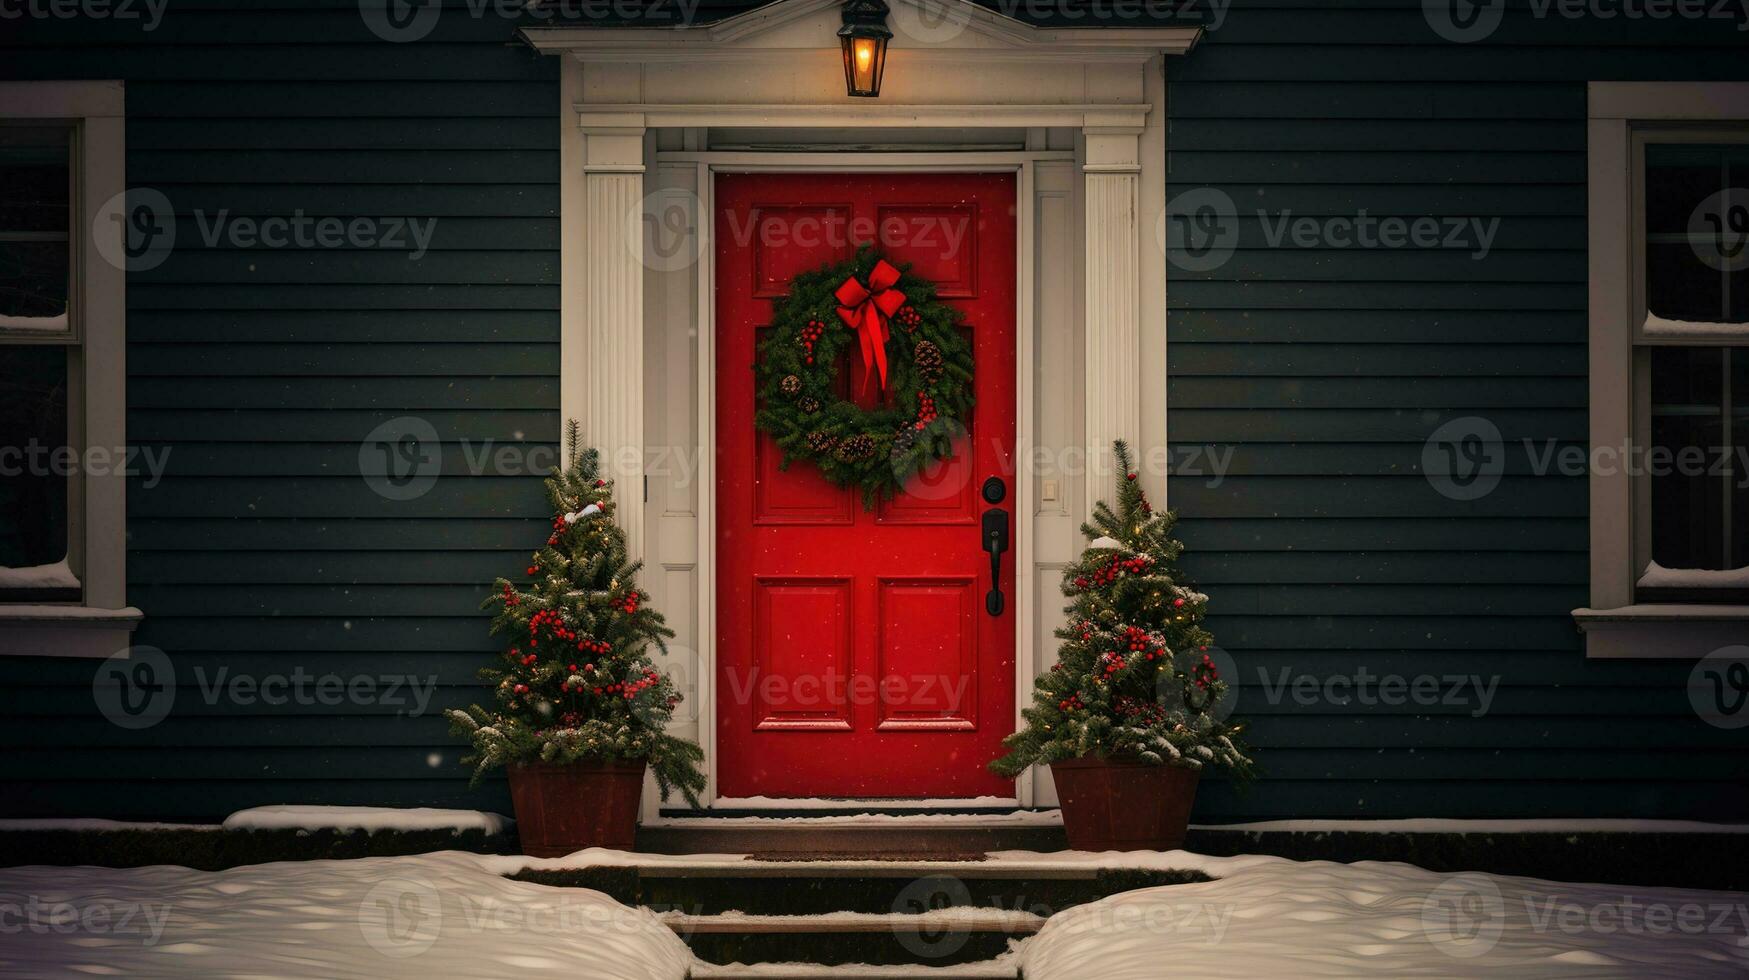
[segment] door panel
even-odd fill
[[[995,475],[1012,485],[1015,420],[1015,180],[1012,174],[719,175],[716,184],[718,706],[718,788],[721,796],[893,798],[1012,795],[1012,785],[986,770],[1013,724],[1015,677],[1013,603],[992,617],[983,602],[992,574],[980,541],[981,483]],[[778,448],[753,428],[755,348],[761,331],[792,276],[850,256],[859,242],[871,238],[891,260],[939,283],[943,299],[963,311],[975,361],[975,406],[954,456],[917,477],[902,494],[868,512],[856,491],[833,488],[806,462],[781,470]],[[1002,589],[1013,597],[1013,545],[1002,558]],[[848,363],[842,377],[860,377],[860,363]],[[871,405],[882,396],[871,389],[856,400]]]

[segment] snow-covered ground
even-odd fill
[[[1068,910],[1051,918],[1020,954],[1026,980],[1141,980],[1255,977],[1341,978],[1358,977],[1621,978],[1743,978],[1749,971],[1749,894],[1560,883],[1478,874],[1439,874],[1404,864],[1299,862],[1270,858],[1242,858],[1226,863],[1226,876],[1214,882],[1139,890]]]
[[[1297,862],[1271,857],[1210,857],[1183,852],[1102,854],[1002,852],[983,862],[937,862],[916,868],[917,875],[982,874],[1073,867],[1198,868],[1221,880],[1131,892],[1057,914],[1013,956],[1030,980],[1295,977],[1698,978],[1749,976],[1749,896],[1719,892],[1560,883],[1476,874],[1440,874],[1401,864]],[[501,876],[520,867],[577,867],[590,864],[757,864],[737,855],[634,855],[592,849],[561,860],[445,853],[409,857],[266,864],[209,874],[176,868],[0,868],[0,977],[199,976],[495,978],[547,973],[596,980],[681,980],[695,963],[686,947],[650,911],[625,909],[601,893],[513,882]]]
[[[471,854],[446,852],[412,857],[264,864],[211,873],[166,866],[132,869],[27,867],[0,869],[0,976],[62,978],[71,976],[377,978],[499,978],[548,975],[605,980],[683,980],[693,959],[687,947],[648,911],[629,909],[595,891],[551,888],[503,879]]]

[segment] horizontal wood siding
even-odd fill
[[[366,30],[356,0],[172,0],[154,31],[116,21],[0,20],[0,77],[125,79],[130,185],[159,189],[176,208],[176,249],[159,268],[129,276],[129,432],[132,442],[169,458],[162,481],[130,485],[130,601],[147,613],[137,639],[170,653],[178,676],[175,708],[163,723],[135,733],[109,725],[92,705],[90,661],[0,658],[0,727],[13,751],[0,791],[7,814],[210,819],[244,806],[285,802],[450,806],[509,811],[501,780],[473,790],[438,711],[479,697],[475,672],[494,648],[477,607],[492,577],[516,571],[547,530],[539,477],[491,453],[500,448],[555,450],[558,437],[558,64],[516,41],[514,22],[452,2],[426,40],[388,45]],[[413,259],[406,248],[241,248],[205,241],[219,212],[229,220],[296,216],[433,221],[426,253]],[[382,468],[360,445],[379,423],[409,414],[427,420],[441,438],[441,478],[418,500],[385,500],[361,476]],[[299,674],[373,683],[369,697],[271,705],[232,683]]]
[[[1236,0],[1193,53],[1169,66],[1169,195],[1215,187],[1233,200],[1239,234],[1231,260],[1208,272],[1169,267],[1169,431],[1181,461],[1193,447],[1231,456],[1224,475],[1175,473],[1168,489],[1190,551],[1186,565],[1212,598],[1212,631],[1239,669],[1238,715],[1249,718],[1266,777],[1246,793],[1213,783],[1199,799],[1199,818],[1609,815],[1738,820],[1749,807],[1742,734],[1705,725],[1688,704],[1689,662],[1587,662],[1569,610],[1587,603],[1587,488],[1583,476],[1538,475],[1541,453],[1587,442],[1585,81],[1749,78],[1749,43],[1733,21],[1693,23],[1539,19],[1528,4],[1511,3],[1501,28],[1481,43],[1450,44],[1432,30],[1419,2],[1322,3]],[[1479,259],[1467,248],[1302,247],[1275,234],[1280,217],[1351,218],[1498,219],[1491,250]],[[1500,487],[1476,501],[1447,500],[1422,476],[1422,446],[1439,425],[1474,415],[1496,424],[1510,449]],[[1350,681],[1360,677],[1438,678],[1432,704],[1367,703]],[[1484,713],[1474,684],[1497,685]]]

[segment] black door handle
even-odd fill
[[[986,596],[986,609],[990,616],[1001,616],[1005,606],[1005,598],[1001,588],[1001,555],[1009,548],[1009,513],[1001,508],[991,508],[984,513],[982,521],[983,548],[989,553],[991,568],[991,587]]]

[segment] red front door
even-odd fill
[[[1003,557],[1000,586],[1007,600],[1000,616],[987,613],[991,561],[981,545],[982,483],[998,476],[1009,494],[999,507],[1014,511],[1016,179],[1011,174],[721,175],[716,182],[718,793],[725,797],[957,798],[1013,794],[1013,785],[986,770],[1013,726],[1015,672],[1013,543]],[[955,457],[870,513],[854,490],[834,489],[806,462],[779,471],[779,450],[753,426],[755,347],[759,331],[793,275],[851,255],[858,243],[873,240],[888,258],[939,284],[941,298],[964,311],[973,346],[976,407]]]

